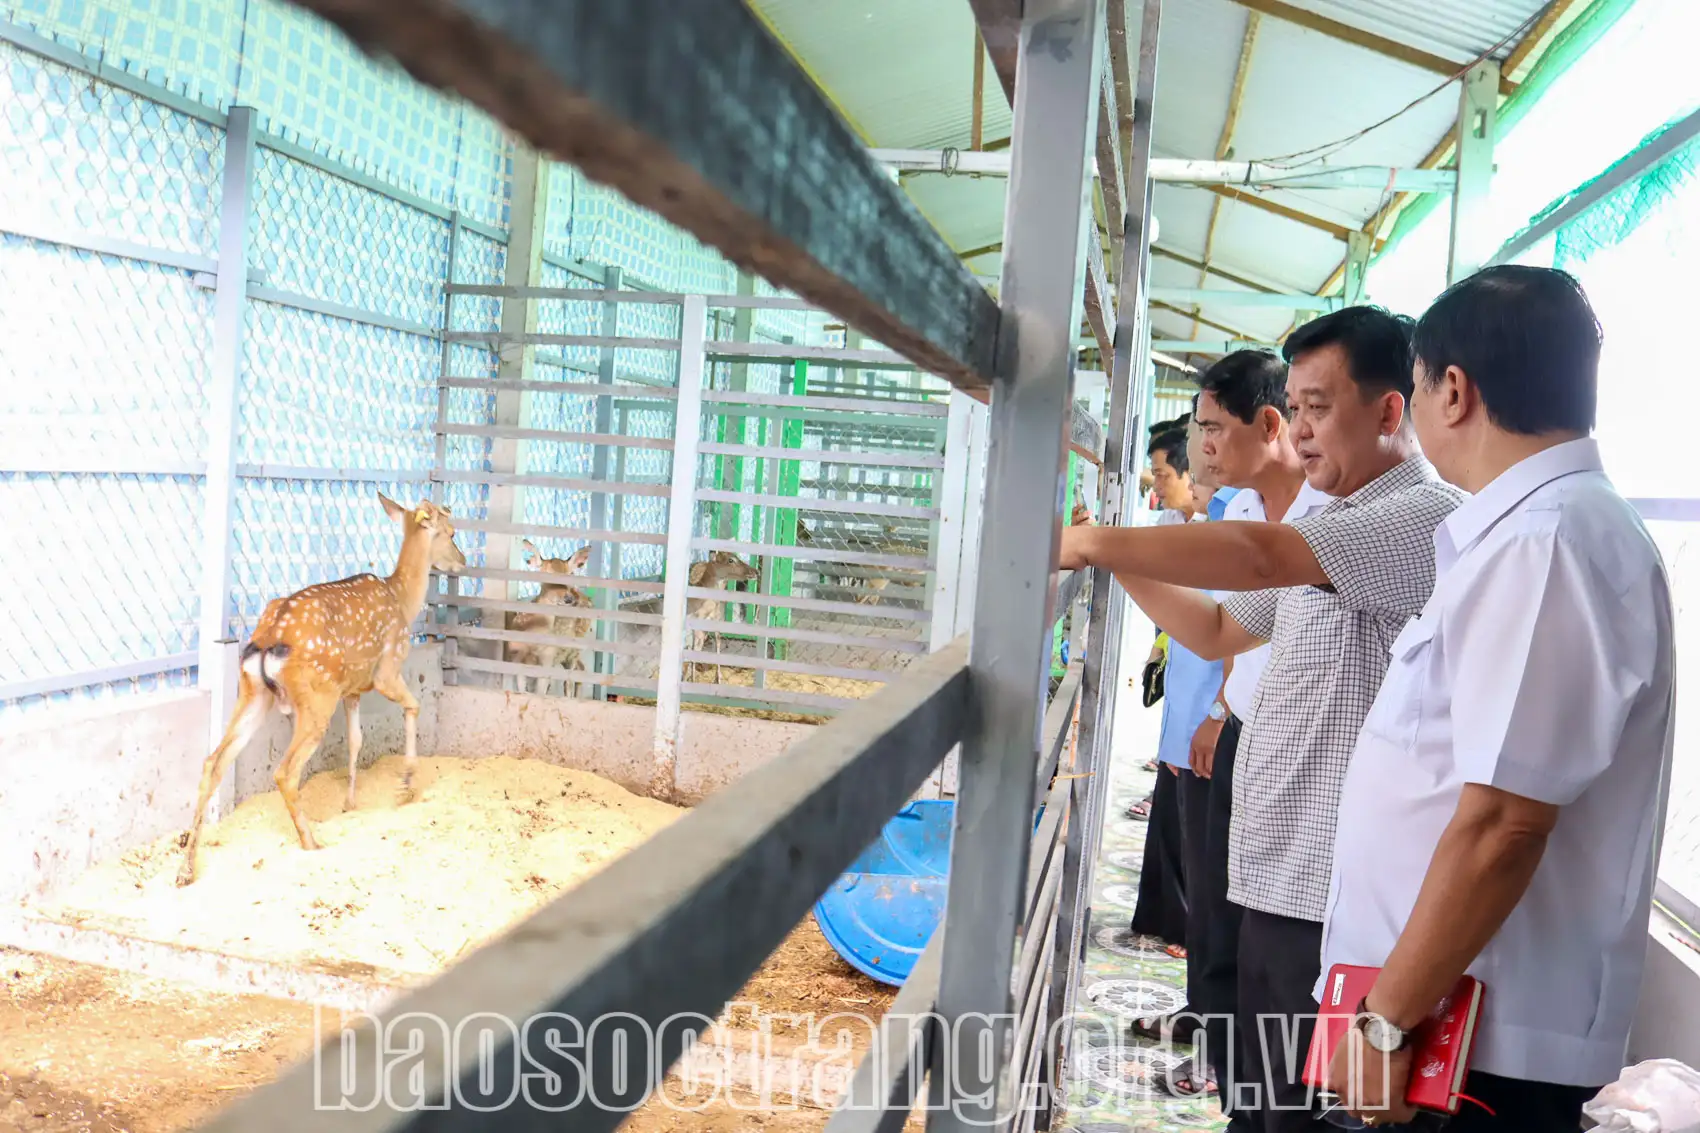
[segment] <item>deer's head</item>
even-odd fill
[[[531,569],[560,574],[580,574],[586,569],[591,553],[591,546],[587,544],[565,559],[550,558],[543,555],[529,539],[521,541],[525,564]]]
[[[756,568],[731,552],[723,551],[712,552],[709,560],[713,572],[721,581],[745,581],[758,579],[760,575]]]
[[[429,557],[431,566],[437,570],[454,571],[466,566],[466,558],[454,542],[455,531],[449,508],[422,499],[414,509],[406,509],[380,492],[378,497],[388,515],[403,526],[404,540],[418,531],[429,537]]]

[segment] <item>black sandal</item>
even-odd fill
[[[1153,800],[1150,796],[1129,806],[1124,815],[1129,819],[1140,821],[1145,821],[1149,819]]]
[[[1135,1036],[1158,1044],[1187,1045],[1194,1043],[1198,1032],[1203,1028],[1196,1018],[1189,1019],[1185,1034],[1177,1034],[1175,1024],[1178,1016],[1168,1015],[1136,1018],[1130,1025],[1130,1030]]]
[[[1217,1084],[1209,1080],[1208,1076],[1199,1076],[1196,1061],[1189,1057],[1167,1070],[1155,1075],[1155,1083],[1165,1094],[1180,1099],[1192,1100],[1219,1093]]]

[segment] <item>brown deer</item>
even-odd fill
[[[555,616],[549,612],[530,613],[508,612],[505,627],[512,631],[555,634],[561,636],[586,637],[593,631],[594,619]],[[512,663],[573,669],[583,669],[579,649],[567,646],[509,642],[504,645],[504,659]],[[532,569],[563,575],[574,575],[584,572],[592,549],[587,545],[565,559],[547,558],[528,540],[522,540],[525,563]],[[533,601],[540,606],[588,607],[592,604],[583,591],[571,586],[545,583]],[[546,677],[532,677],[532,692],[547,692],[551,682]],[[518,676],[518,691],[525,692],[527,676]]]
[[[181,887],[195,881],[197,849],[208,801],[224,776],[229,762],[254,738],[272,706],[295,719],[292,739],[273,777],[305,850],[318,848],[298,800],[299,779],[306,764],[317,749],[339,700],[346,711],[349,754],[348,807],[354,806],[355,770],[362,739],[359,722],[359,696],[371,690],[402,706],[406,728],[402,802],[413,798],[418,702],[405,684],[401,669],[410,649],[409,630],[424,604],[431,569],[458,570],[467,562],[453,541],[455,532],[448,509],[424,500],[412,511],[377,493],[386,513],[403,526],[403,538],[395,570],[385,579],[368,573],[312,586],[267,604],[241,657],[236,706],[223,738],[205,762],[193,824],[183,842],[185,857],[176,882]]]
[[[688,574],[688,586],[717,590],[729,582],[754,580],[760,577],[759,570],[729,551],[714,551],[707,560],[692,564]],[[687,602],[687,617],[701,620],[720,620],[722,604],[719,600],[710,598],[690,598]],[[706,643],[709,631],[694,628],[691,632],[691,650],[701,653]],[[720,652],[720,635],[716,633],[716,653]],[[719,668],[716,664],[716,679],[718,684]]]

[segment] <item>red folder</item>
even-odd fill
[[[1413,1107],[1451,1114],[1458,1112],[1483,995],[1483,985],[1473,977],[1465,976],[1429,1017],[1417,1026],[1409,1038],[1413,1049],[1412,1069],[1405,1100]],[[1329,972],[1302,1080],[1312,1088],[1322,1088],[1325,1070],[1379,974],[1378,968],[1335,964]],[[1376,1074],[1373,1063],[1366,1059],[1365,1076]],[[1372,1060],[1375,1053],[1366,1048],[1366,1055]]]

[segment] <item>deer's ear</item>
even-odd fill
[[[385,511],[392,520],[401,521],[405,513],[405,509],[400,505],[379,491],[378,497]]]

